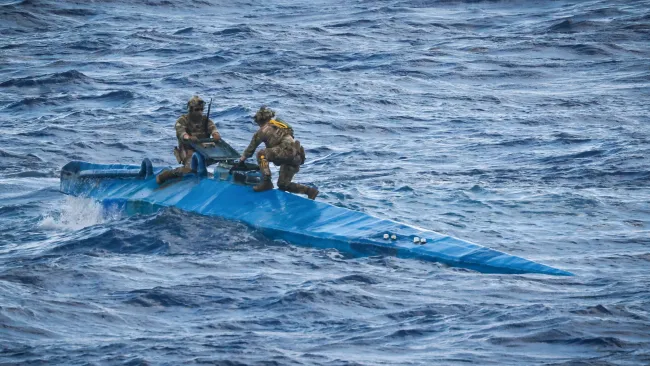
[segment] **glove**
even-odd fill
[[[213,140],[218,141],[220,140],[220,134],[218,132],[214,132],[212,135]]]
[[[229,172],[230,172],[231,175],[235,170],[240,170],[246,168],[246,165],[244,161],[240,159],[231,167]]]

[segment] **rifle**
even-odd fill
[[[207,114],[204,120],[204,129],[206,136],[209,135],[208,132],[208,125],[210,112],[212,100],[212,98],[211,97],[209,104]]]

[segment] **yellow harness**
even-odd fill
[[[289,129],[290,127],[286,123],[273,119],[271,119],[268,123],[276,127],[283,129]]]

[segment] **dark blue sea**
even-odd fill
[[[0,0],[0,365],[649,365],[650,353],[650,1],[597,0],[579,1],[328,0],[310,1],[123,0],[105,1]],[[128,216],[87,199],[68,197],[59,192],[59,169],[70,160],[137,165],[146,156],[157,166],[174,166],[175,122],[194,93],[214,101],[210,112],[224,138],[241,152],[256,129],[250,117],[263,103],[275,109],[279,117],[291,123],[308,156],[295,181],[320,187],[319,201],[423,227],[573,272],[573,277],[483,274],[437,264],[387,256],[356,257],[337,252],[276,242],[241,224],[169,209],[150,215]]]

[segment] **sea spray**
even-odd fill
[[[78,230],[87,227],[104,223],[119,218],[120,212],[111,206],[105,207],[100,203],[89,198],[75,197],[67,196],[57,208],[45,215],[41,221],[39,226],[46,229]]]

